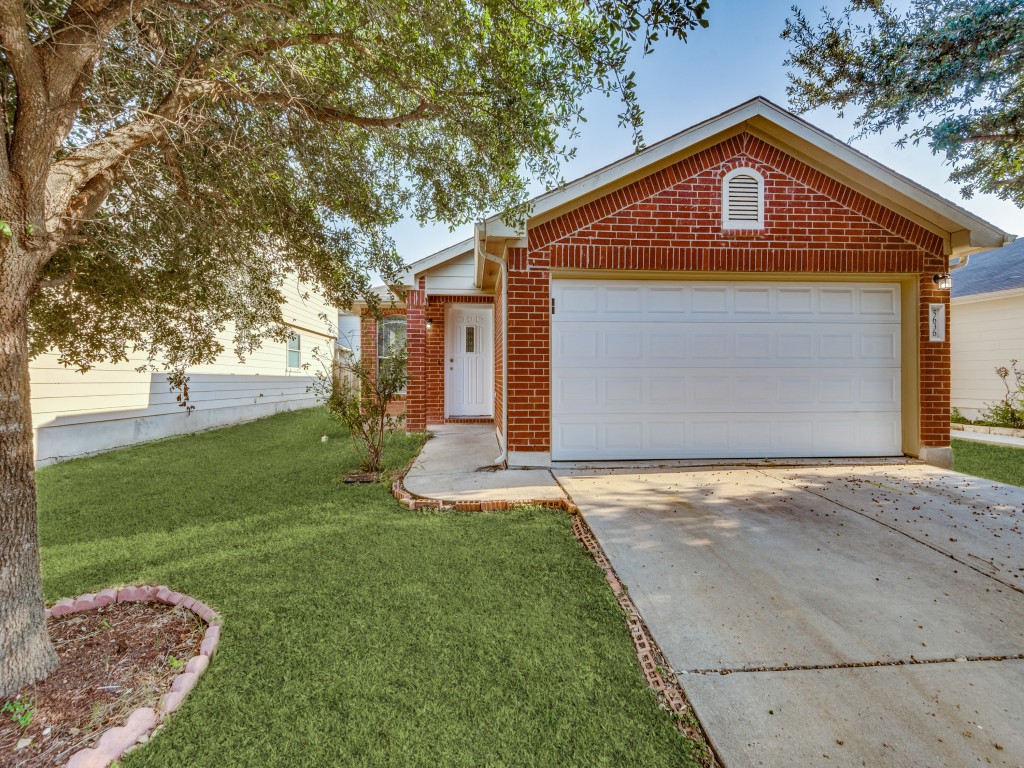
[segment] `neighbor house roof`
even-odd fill
[[[1024,240],[1018,240],[1004,248],[973,255],[965,266],[952,272],[953,285],[951,296],[957,298],[1024,289]]]

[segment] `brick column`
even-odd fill
[[[539,265],[528,263],[526,249],[510,249],[509,256],[508,332],[507,336],[508,394],[508,443],[510,464],[530,465],[548,463],[550,459],[550,282],[546,256]]]
[[[377,340],[378,326],[376,318],[364,309],[361,318],[361,361],[372,379],[376,381],[377,367],[377,354],[378,344]]]
[[[920,435],[921,447],[919,457],[922,461],[939,466],[952,467],[952,454],[950,446],[950,390],[951,386],[950,323],[950,293],[936,288],[933,279],[933,273],[946,271],[945,259],[938,263],[928,258],[929,265],[935,270],[925,272],[919,279],[920,304],[919,309],[920,334],[919,338],[920,350]],[[943,304],[946,309],[945,341],[930,341],[929,304]]]
[[[406,429],[410,432],[420,432],[426,429],[426,388],[427,384],[426,335],[426,301],[425,290],[422,285],[417,289],[408,291],[405,298],[406,310],[406,338],[408,359],[407,363],[408,379],[406,395]]]

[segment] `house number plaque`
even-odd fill
[[[929,340],[935,342],[944,342],[946,339],[946,304],[929,304]]]

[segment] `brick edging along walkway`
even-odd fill
[[[573,534],[593,561],[603,570],[606,580],[624,614],[640,667],[648,685],[658,696],[660,706],[671,714],[675,727],[702,748],[702,764],[708,768],[717,764],[708,740],[703,733],[690,705],[665,656],[660,649],[592,531],[575,504],[568,499],[531,501],[491,500],[487,501],[447,500],[417,496],[406,489],[403,482],[405,472],[392,482],[391,490],[393,495],[407,510],[437,509],[467,512],[506,511],[516,507],[537,506],[566,511],[571,515]]]
[[[207,668],[215,652],[220,638],[221,616],[208,606],[193,598],[163,586],[145,585],[104,590],[58,601],[45,611],[47,617],[57,617],[97,609],[114,603],[135,602],[155,602],[174,606],[181,605],[203,620],[207,626],[198,654],[189,659],[183,672],[175,677],[168,692],[161,696],[156,708],[145,707],[134,710],[122,726],[111,727],[101,734],[95,747],[84,748],[73,754],[66,764],[66,768],[106,768],[147,737],[177,709]]]

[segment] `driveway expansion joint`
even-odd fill
[[[779,665],[775,666],[750,666],[727,668],[693,669],[680,672],[679,675],[690,675],[721,676],[740,673],[810,671],[894,667],[918,665],[982,662],[1017,661],[1024,660],[1024,653],[1004,655],[979,655],[950,657],[935,659],[919,659],[912,656],[906,659],[854,662],[840,662],[832,664]]]

